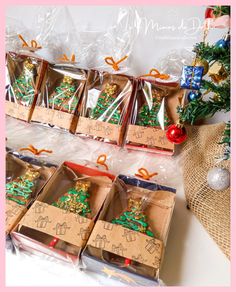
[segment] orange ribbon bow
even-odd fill
[[[29,145],[29,146],[25,148],[21,148],[20,151],[25,151],[23,150],[28,151],[29,151],[33,153],[33,154],[38,156],[39,155],[43,152],[50,153],[54,152],[52,150],[40,149],[40,150],[36,148],[32,145]]]
[[[41,49],[42,47],[38,45],[37,41],[35,40],[31,40],[30,45],[28,44],[21,34],[18,35],[19,38],[22,42],[22,47],[27,47],[31,48],[29,47],[36,49]]]
[[[122,62],[128,58],[127,54],[126,56],[125,56],[119,60],[117,61],[114,60],[113,57],[105,57],[105,59],[104,59],[107,64],[112,66],[112,68],[116,71],[120,70],[119,69],[119,66],[118,65]]]
[[[150,73],[143,75],[139,76],[142,77],[151,77],[158,78],[164,80],[166,80],[170,78],[170,75],[166,74],[161,74],[157,69],[153,68],[148,72]]]
[[[99,155],[96,162],[98,163],[96,164],[99,164],[105,167],[108,172],[108,165],[104,162],[106,162],[107,158],[106,154],[102,154],[100,155]]]
[[[62,57],[59,58],[60,61],[67,62],[75,62],[75,54],[72,54],[70,60],[66,54],[63,54]]]
[[[151,174],[150,174],[146,168],[140,168],[139,170],[138,168],[138,173],[135,174],[135,176],[142,178],[146,180],[148,180],[152,177],[156,175],[159,175],[157,174],[159,173],[155,172]]]

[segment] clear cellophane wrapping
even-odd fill
[[[175,110],[179,103],[180,90],[177,82],[165,82],[152,77],[147,78],[138,78],[138,87],[136,95],[133,101],[132,109],[127,127],[125,142],[125,148],[135,150],[140,150],[148,152],[167,154],[172,155],[174,151],[174,144],[168,141],[165,134],[167,128],[170,125],[177,122],[178,116]]]
[[[150,285],[159,280],[159,273],[166,243],[175,200],[175,189],[133,177],[123,175],[119,175],[113,184],[113,187],[107,198],[84,251],[82,255],[82,261],[87,269],[92,271],[96,270],[106,276],[111,272],[112,278],[117,278],[129,285]],[[136,248],[133,248],[134,244]]]
[[[81,96],[83,92],[87,76],[86,71],[79,68],[73,63],[66,64],[49,64],[49,65],[45,73],[42,89],[38,97],[37,102],[32,117],[32,122],[36,122],[47,126],[65,129],[74,132],[77,124],[77,116],[76,114]]]
[[[37,199],[25,215],[11,233],[15,246],[24,250],[29,253],[39,255],[43,257],[45,254],[56,259],[78,265],[80,254],[91,232],[95,220],[107,194],[110,190],[114,176],[108,173],[95,169],[69,162],[65,162],[59,167],[57,171],[42,191]],[[82,211],[81,206],[84,206]]]
[[[8,149],[6,156],[6,234],[8,235],[14,226],[16,225],[32,203],[37,197],[39,193],[42,188],[53,174],[56,169],[56,165],[51,163],[46,162],[29,156],[25,156],[17,152],[12,151]],[[23,183],[20,179],[20,177],[24,177],[27,172],[32,171],[36,174],[35,178],[32,182],[32,186],[30,186],[30,194],[26,196],[25,195]],[[19,184],[17,188],[17,184]]]
[[[81,104],[79,108],[79,119],[76,131],[77,134],[83,137],[87,137],[121,146],[122,144],[124,133],[131,107],[131,102],[135,92],[135,82],[134,78],[124,75],[116,74],[112,74],[95,70],[89,70],[87,81]]]

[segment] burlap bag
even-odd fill
[[[188,127],[188,140],[183,146],[183,157],[182,161],[183,165],[183,174],[185,194],[188,206],[194,213],[213,239],[228,258],[230,258],[230,188],[224,191],[215,191],[208,186],[207,181],[207,174],[209,170],[215,166],[230,169],[230,161],[223,161],[215,165],[216,158],[223,154],[223,150],[224,146],[217,143],[221,140],[225,125],[223,122],[218,124],[197,126]]]

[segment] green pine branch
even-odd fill
[[[206,44],[202,42],[195,45],[194,51],[198,58],[206,60],[210,66],[217,61],[221,63],[226,71],[228,76],[226,80],[220,84],[215,83],[209,80],[202,80],[200,89],[202,93],[211,93],[212,97],[207,100],[201,99],[194,100],[182,107],[178,107],[177,112],[179,113],[180,119],[183,122],[194,124],[197,120],[212,117],[216,112],[223,111],[227,112],[230,111],[230,49],[231,48],[227,47],[223,49],[218,48],[214,45]]]
[[[213,12],[215,16],[230,15],[230,6],[213,6]]]
[[[180,107],[177,108],[177,112],[178,112],[180,116],[180,120],[183,122],[188,122],[194,124],[197,120],[211,117],[217,112],[222,111],[226,112],[230,111],[230,85],[229,80],[221,85],[216,85],[212,82],[203,79],[201,88],[206,91],[209,90],[215,94],[215,98],[211,98],[208,100],[199,99],[189,102],[184,108]]]
[[[210,45],[206,43],[202,42],[199,43],[195,45],[194,50],[193,50],[200,59],[205,59],[210,65],[213,61],[217,61],[221,63],[224,67],[228,75],[229,73],[230,75],[230,48],[228,47],[224,49],[220,49],[218,48],[214,45]]]

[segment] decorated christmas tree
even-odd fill
[[[23,69],[21,73],[18,78],[17,77],[14,83],[13,82],[12,89],[14,94],[16,98],[22,105],[26,105],[26,106],[30,105],[33,101],[34,96],[35,92],[34,83],[34,79],[36,75],[36,70],[30,59],[28,59],[24,62],[23,67]]]
[[[221,111],[230,112],[230,31],[228,30],[227,34],[213,45],[210,45],[206,40],[209,28],[213,27],[228,28],[229,30],[230,16],[226,13],[230,13],[230,6],[212,6],[207,8],[205,15],[206,18],[204,28],[204,37],[202,42],[196,44],[194,48],[195,58],[191,66],[184,66],[180,82],[182,88],[185,88],[185,93],[187,96],[188,102],[180,105],[177,109],[179,116],[179,123],[167,129],[166,135],[169,140],[173,142],[179,139],[181,143],[186,140],[187,136],[186,131],[183,125],[186,123],[193,124],[197,121],[206,119],[211,117],[216,113]],[[222,191],[227,189],[230,185],[230,172],[219,163],[230,158],[230,123],[226,123],[224,131],[220,140],[219,138],[218,144],[224,144],[223,153],[218,155],[215,159],[214,167],[208,170],[207,176],[206,180],[210,188],[216,191]]]
[[[77,181],[75,187],[69,189],[67,193],[63,194],[57,201],[52,204],[54,206],[79,215],[86,217],[91,213],[91,210],[89,205],[88,198],[91,196],[88,192],[89,186],[90,188],[90,184],[89,182],[85,182]]]
[[[31,197],[35,186],[36,181],[40,174],[39,172],[33,169],[28,169],[25,174],[6,184],[6,198],[17,203],[21,205],[26,205]]]
[[[164,126],[165,126],[169,125],[170,121],[165,109],[163,109],[163,117],[161,116],[161,112],[160,112],[162,104],[162,99],[160,95],[156,90],[152,90],[152,104],[150,105],[146,103],[140,108],[137,119],[137,125],[144,126],[150,126],[154,127],[156,126],[160,127],[161,125],[160,119],[164,118]]]
[[[197,57],[196,66],[204,67],[204,72],[207,78],[204,78],[201,82],[200,89],[192,91],[192,89],[188,94],[188,102],[186,105],[178,107],[178,113],[179,113],[181,122],[185,123],[186,122],[193,124],[198,120],[212,117],[216,112],[221,111],[229,112],[230,108],[230,35],[228,34],[218,41],[213,45],[203,42],[197,44],[194,49]]]
[[[102,121],[107,122],[114,124],[118,124],[120,122],[121,114],[120,108],[119,101],[116,101],[116,97],[115,95],[117,91],[118,87],[116,84],[106,84],[104,92],[101,95],[98,99],[96,106],[92,111],[90,117],[90,118],[95,119]]]
[[[68,76],[64,76],[64,77],[61,83],[55,90],[51,95],[49,98],[49,106],[53,108],[53,109],[57,109],[65,111],[73,112],[76,108],[78,101],[78,99],[75,94],[76,90],[76,87],[74,79]]]
[[[206,38],[210,25],[208,24],[209,27],[205,28],[203,41],[195,45],[194,50],[196,57],[193,63],[193,68],[202,68],[202,76],[198,76],[199,80],[199,87],[192,90],[191,86],[193,81],[190,82],[190,87],[184,87],[190,89],[190,90],[187,94],[188,103],[184,105],[179,106],[177,110],[179,114],[180,124],[188,123],[193,124],[200,120],[210,118],[216,113],[221,111],[226,112],[230,111],[230,31],[213,45],[206,42]],[[206,21],[213,19],[213,23],[217,18],[219,19],[230,14],[230,6],[211,6],[206,9],[205,18],[206,16]],[[227,144],[226,151],[222,156],[222,160],[230,158],[230,124],[227,122],[223,138],[220,143]],[[223,22],[220,27],[229,27]]]
[[[149,236],[153,237],[154,235],[151,231],[147,222],[147,220],[146,216],[143,211],[142,204],[142,200],[140,199],[134,199],[130,198],[128,202],[128,208],[124,213],[117,218],[111,221],[112,223],[121,225],[126,228],[143,233],[147,234]]]

